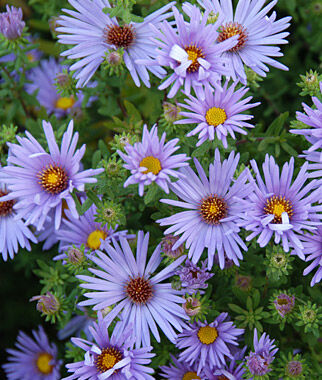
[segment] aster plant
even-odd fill
[[[276,11],[272,12],[270,16],[268,16],[269,11],[275,6],[277,0],[272,1],[265,5],[265,0],[239,0],[235,12],[233,9],[232,0],[198,0],[199,5],[207,12],[211,12],[218,15],[218,20],[217,22],[219,33],[217,40],[219,42],[225,41],[233,36],[237,36],[238,40],[236,44],[227,51],[223,52],[223,57],[228,60],[231,71],[232,78],[246,84],[247,80],[244,65],[249,67],[259,75],[265,77],[269,70],[268,65],[284,70],[289,69],[278,61],[274,58],[284,56],[277,45],[289,43],[285,38],[290,34],[284,30],[289,28],[291,17],[285,17],[276,21]],[[192,7],[190,6],[190,12],[192,12]]]
[[[247,247],[239,235],[240,230],[239,223],[247,203],[246,199],[253,191],[252,185],[248,183],[248,169],[244,170],[236,180],[234,177],[240,156],[232,151],[227,160],[221,161],[219,150],[215,149],[215,161],[209,167],[209,180],[198,159],[193,159],[199,176],[189,167],[181,170],[186,177],[171,185],[171,189],[181,200],[161,199],[161,202],[189,210],[156,221],[162,226],[171,225],[164,233],[177,235],[182,234],[173,247],[174,250],[183,243],[189,251],[188,255],[194,264],[199,261],[204,249],[208,247],[208,270],[213,266],[215,254],[218,255],[220,268],[223,269],[225,265],[225,257],[233,260],[235,264],[239,266],[239,259],[243,258],[241,248],[247,251]]]
[[[167,379],[174,379],[195,380],[199,379],[204,378],[203,374],[199,374],[203,377],[198,376],[197,373],[197,368],[196,364],[192,365],[192,366],[184,362],[179,361],[175,356],[171,355],[170,356],[173,363],[173,365],[171,362],[169,366],[161,366],[160,369],[162,371],[160,375],[164,378]]]
[[[105,319],[109,323],[115,319],[120,313],[123,329],[133,320],[134,325],[135,341],[137,347],[150,345],[150,331],[159,343],[160,337],[157,327],[158,325],[170,341],[174,342],[177,335],[173,327],[181,333],[185,325],[184,320],[189,319],[180,305],[185,301],[178,295],[181,293],[171,288],[171,283],[160,283],[171,276],[173,272],[184,260],[184,255],[153,276],[161,261],[160,245],[157,246],[148,262],[146,264],[149,238],[149,234],[144,235],[142,231],[139,231],[137,241],[136,259],[126,239],[120,236],[120,245],[112,238],[113,245],[107,243],[104,248],[107,254],[97,250],[95,255],[91,256],[90,260],[98,266],[99,270],[92,268],[88,270],[97,277],[84,275],[76,276],[83,282],[80,287],[91,290],[96,290],[96,292],[88,292],[83,295],[89,299],[78,304],[84,306],[94,305],[93,310],[101,310],[114,304],[113,309],[107,315]]]
[[[322,226],[320,225],[312,234],[308,233],[303,235],[302,240],[304,248],[304,251],[306,255],[306,261],[311,262],[308,266],[303,273],[305,276],[312,272],[312,271],[316,269],[316,271],[312,278],[310,285],[313,286],[321,281],[322,277]]]
[[[125,161],[124,168],[131,170],[131,176],[123,183],[126,188],[128,185],[138,183],[139,189],[139,195],[142,196],[144,192],[144,187],[150,185],[153,181],[167,193],[169,193],[170,176],[178,179],[182,174],[175,169],[189,165],[186,161],[190,159],[184,154],[172,155],[181,147],[176,145],[179,139],[173,139],[165,143],[166,137],[166,133],[162,134],[161,139],[159,139],[157,126],[155,125],[148,131],[146,124],[143,129],[142,142],[136,142],[133,146],[128,144],[124,147],[126,154],[119,150],[117,151],[121,158]]]
[[[78,217],[75,204],[71,194],[74,188],[83,192],[86,183],[94,183],[98,180],[94,176],[101,173],[104,169],[90,169],[80,172],[80,161],[85,152],[85,145],[76,150],[78,138],[78,133],[73,134],[73,120],[69,123],[68,127],[62,138],[61,149],[57,145],[52,126],[49,122],[43,121],[43,127],[50,153],[47,153],[34,137],[28,131],[25,138],[17,136],[18,144],[9,144],[10,154],[8,158],[9,165],[0,170],[0,180],[4,182],[9,190],[8,194],[0,198],[0,201],[7,201],[17,199],[14,208],[18,218],[26,218],[26,224],[34,224],[38,230],[41,230],[50,211],[55,210],[53,220],[56,230],[61,225],[63,200],[65,200],[72,215]]]
[[[43,380],[57,380],[61,379],[60,372],[61,361],[57,357],[57,349],[56,345],[50,343],[42,327],[39,326],[38,331],[32,330],[33,337],[32,338],[20,331],[17,338],[16,349],[8,349],[7,351],[10,355],[8,358],[8,363],[2,365],[8,380],[36,379]]]
[[[111,17],[103,11],[111,6],[107,0],[82,0],[78,2],[69,0],[69,3],[77,10],[62,9],[67,15],[61,15],[57,21],[59,26],[55,30],[60,33],[58,36],[60,44],[72,45],[76,45],[62,53],[62,56],[66,56],[70,59],[81,59],[69,68],[75,72],[75,77],[77,80],[77,87],[81,87],[85,86],[102,63],[104,59],[104,52],[109,53],[114,50],[123,49],[123,56],[124,62],[130,73],[136,85],[140,87],[140,80],[148,87],[150,87],[148,70],[145,65],[138,65],[135,61],[139,58],[143,58],[149,59],[156,56],[154,44],[149,38],[154,36],[154,32],[150,28],[150,24],[158,26],[160,22],[170,17],[172,13],[168,12],[173,3],[167,5],[154,12],[145,18],[143,22],[131,22],[127,24],[121,25],[115,17]],[[156,76],[161,77],[166,73],[160,66],[148,68]]]
[[[197,372],[198,376],[205,368],[212,370],[225,366],[227,358],[233,359],[232,351],[232,346],[238,346],[237,337],[243,334],[244,330],[236,328],[233,322],[227,321],[228,313],[222,313],[211,323],[205,322],[198,322],[191,325],[180,334],[179,333],[176,345],[180,350],[182,350],[179,356],[179,361],[183,361],[191,365],[197,363]]]
[[[251,160],[251,165],[256,177],[256,181],[254,184],[255,191],[249,195],[250,205],[244,215],[244,223],[242,223],[245,229],[253,232],[245,239],[248,241],[258,236],[257,241],[261,247],[265,247],[274,235],[275,244],[281,243],[285,252],[289,251],[290,247],[294,249],[294,253],[304,260],[305,257],[303,251],[303,245],[300,239],[304,230],[314,230],[319,223],[318,220],[322,217],[319,212],[322,211],[322,207],[314,204],[321,199],[321,189],[317,188],[317,183],[315,179],[307,183],[309,176],[307,170],[308,162],[304,163],[292,184],[294,169],[294,160],[293,156],[289,162],[284,164],[281,173],[279,167],[272,156],[266,155],[263,165],[264,181],[262,178],[255,160]]]
[[[23,14],[21,8],[17,8],[13,6],[6,5],[6,12],[0,13],[0,33],[5,37],[10,40],[14,40],[18,38],[22,35],[23,29],[25,27],[25,23],[23,20]]]
[[[236,82],[229,87],[227,81],[222,88],[213,89],[208,85],[205,90],[205,99],[197,98],[190,95],[185,99],[185,103],[179,105],[189,111],[179,112],[185,118],[175,122],[175,124],[198,124],[194,129],[187,134],[188,137],[198,134],[198,141],[196,146],[200,146],[204,142],[208,140],[212,141],[216,138],[221,141],[226,149],[227,147],[227,138],[229,135],[236,140],[235,131],[244,135],[248,133],[242,128],[254,128],[254,126],[246,121],[253,118],[254,116],[241,113],[260,104],[261,103],[248,103],[253,97],[248,97],[242,100],[241,99],[247,92],[248,88],[240,88],[235,91]]]
[[[226,365],[222,368],[216,368],[211,371],[207,368],[205,372],[208,380],[223,380],[227,379],[236,380],[241,380],[244,378],[243,376],[246,371],[242,364],[237,364],[235,359],[232,359],[229,364],[230,365]]]
[[[108,325],[104,320],[100,312],[98,315],[98,321],[88,328],[92,336],[92,340],[87,340],[79,338],[72,338],[72,343],[85,351],[84,360],[79,362],[68,364],[66,366],[71,375],[64,378],[65,380],[80,379],[103,380],[108,378],[112,380],[121,380],[126,379],[133,380],[137,379],[148,380],[152,380],[155,378],[150,375],[154,372],[152,368],[147,367],[145,364],[149,364],[154,354],[150,353],[153,347],[149,346],[133,349],[133,344],[135,340],[133,333],[132,326],[128,326],[123,332],[119,331],[118,324],[114,329],[113,334],[109,336],[108,329]]]

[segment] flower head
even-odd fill
[[[187,134],[188,137],[199,134],[198,146],[207,140],[213,141],[216,135],[218,139],[222,141],[225,148],[227,148],[227,136],[230,135],[235,139],[235,131],[244,135],[248,133],[242,128],[253,128],[254,126],[245,121],[254,117],[251,115],[240,114],[244,111],[260,104],[261,103],[248,103],[253,97],[240,100],[247,92],[248,88],[241,88],[234,92],[236,84],[232,84],[229,88],[227,80],[223,88],[218,88],[214,91],[211,87],[206,87],[205,92],[205,99],[196,98],[190,95],[185,99],[185,103],[179,105],[186,109],[190,112],[185,111],[180,113],[185,118],[176,122],[176,124],[198,124],[197,127]]]
[[[208,369],[205,370],[206,375],[208,380],[230,380],[228,379],[235,380],[241,380],[244,378],[243,376],[246,370],[245,369],[242,364],[236,365],[236,361],[234,357],[230,362],[228,366],[227,364],[222,368],[215,368],[211,371]]]
[[[153,28],[155,35],[154,43],[158,48],[156,60],[149,63],[151,65],[159,65],[167,67],[171,70],[171,74],[159,87],[160,91],[172,85],[168,95],[169,98],[173,97],[182,86],[186,94],[190,94],[191,86],[200,98],[204,98],[203,88],[208,85],[217,86],[221,78],[221,75],[229,75],[229,71],[225,66],[226,60],[220,57],[222,53],[236,45],[237,38],[235,37],[220,43],[217,42],[218,34],[218,24],[207,24],[208,11],[202,16],[199,8],[195,6],[191,6],[192,10],[189,14],[190,22],[186,22],[183,17],[174,6],[173,11],[176,24],[173,28],[170,23],[165,20],[160,26],[160,30]]]
[[[38,331],[32,330],[33,338],[31,338],[24,333],[20,331],[17,338],[17,343],[15,344],[18,349],[8,349],[7,351],[10,355],[8,359],[9,363],[7,363],[2,366],[7,376],[7,380],[35,379],[48,380],[57,380],[61,379],[59,371],[62,362],[57,359],[57,349],[54,344],[50,344],[46,335],[42,327],[39,326]]]
[[[236,328],[232,322],[225,321],[228,316],[228,313],[222,313],[211,323],[203,322],[205,323],[198,322],[191,325],[180,334],[178,336],[177,342],[176,346],[180,349],[184,349],[179,356],[179,360],[187,363],[191,365],[198,362],[197,367],[198,376],[206,367],[212,370],[217,367],[222,368],[226,363],[226,358],[234,359],[231,350],[231,345],[238,346],[237,337],[242,334],[245,330]]]
[[[104,53],[109,53],[113,50],[124,49],[123,59],[136,85],[140,87],[140,79],[149,88],[149,74],[145,65],[139,65],[135,62],[137,58],[144,58],[149,59],[156,56],[154,43],[150,39],[154,34],[150,28],[149,24],[157,25],[163,20],[168,18],[172,12],[166,13],[171,7],[173,3],[170,3],[162,8],[146,17],[142,23],[131,22],[122,26],[119,25],[115,17],[112,18],[107,14],[103,12],[104,7],[110,8],[109,0],[84,0],[80,2],[69,0],[70,4],[77,10],[62,9],[67,15],[61,16],[56,22],[61,26],[55,29],[62,34],[57,35],[61,44],[76,45],[61,54],[71,59],[81,59],[69,68],[76,71],[77,87],[81,87],[85,86],[96,71],[104,59]],[[159,78],[166,73],[161,67],[153,67],[148,69]]]
[[[80,286],[86,289],[95,289],[97,292],[89,292],[84,294],[89,299],[79,304],[83,306],[94,305],[93,310],[101,310],[108,306],[115,305],[111,312],[107,314],[106,319],[109,323],[121,313],[122,324],[123,328],[131,321],[135,323],[136,346],[150,345],[150,330],[159,343],[160,337],[158,332],[157,325],[161,328],[166,336],[174,343],[176,334],[172,326],[181,332],[185,324],[181,319],[188,319],[182,307],[178,305],[184,303],[184,299],[178,296],[180,293],[172,288],[170,283],[159,283],[172,275],[175,268],[181,264],[185,257],[181,257],[157,274],[152,275],[161,261],[160,244],[154,251],[150,259],[146,265],[149,234],[144,235],[141,230],[138,235],[136,260],[127,241],[120,235],[120,245],[113,239],[113,246],[109,244],[105,245],[106,254],[99,251],[90,258],[101,270],[88,269],[99,278],[88,276],[79,275],[78,278],[85,282]]]
[[[322,277],[322,226],[318,226],[316,230],[312,234],[308,233],[303,235],[301,240],[302,240],[304,248],[303,251],[307,256],[305,261],[311,261],[310,265],[304,270],[303,274],[305,275],[309,274],[312,270],[316,268],[317,270],[312,279],[310,285],[313,286],[321,281]]]
[[[60,150],[57,144],[52,126],[49,122],[43,121],[43,127],[50,153],[47,153],[34,137],[27,131],[25,137],[16,136],[19,144],[9,144],[10,153],[8,159],[9,166],[0,169],[0,180],[6,183],[9,193],[0,199],[0,201],[17,200],[14,206],[17,216],[26,218],[26,224],[34,224],[40,232],[50,211],[55,210],[54,217],[55,229],[59,228],[62,216],[63,200],[65,200],[72,215],[78,217],[75,204],[71,194],[74,188],[79,191],[83,191],[86,183],[94,183],[98,180],[92,176],[102,173],[103,169],[91,169],[80,172],[80,161],[85,152],[85,145],[75,151],[78,139],[78,133],[73,134],[73,120],[69,124],[67,130],[63,136]]]
[[[64,210],[66,217],[62,220],[62,225],[56,233],[57,238],[60,242],[59,247],[60,252],[67,251],[73,245],[78,248],[84,245],[86,253],[89,249],[93,250],[100,249],[105,245],[103,244],[110,242],[112,238],[118,240],[120,236],[127,238],[132,238],[136,236],[127,234],[127,230],[117,231],[117,224],[114,229],[108,228],[108,224],[102,224],[95,221],[95,216],[97,207],[93,203],[90,208],[82,215],[77,218],[73,217],[72,213],[68,210]],[[62,254],[54,258],[57,259],[64,259],[68,257],[68,254]]]
[[[27,78],[30,83],[26,83],[26,91],[31,94],[38,90],[36,97],[40,105],[45,107],[48,114],[54,113],[59,118],[65,116],[74,111],[77,107],[81,107],[81,104],[84,97],[83,93],[80,90],[76,96],[60,96],[55,86],[55,80],[62,83],[62,82],[67,74],[63,74],[63,70],[67,67],[59,64],[53,57],[48,60],[42,60],[38,66],[30,70],[27,75]],[[88,106],[93,99],[93,98],[88,101]],[[93,87],[93,84],[89,85]]]
[[[261,376],[266,374],[271,371],[270,364],[274,361],[274,356],[278,350],[274,344],[274,339],[270,340],[268,335],[264,332],[258,341],[257,329],[255,327],[254,332],[254,337],[253,341],[254,347],[254,352],[250,352],[250,355],[246,357],[247,362],[247,366],[251,374],[257,376]]]
[[[282,293],[278,295],[274,301],[274,304],[277,311],[279,315],[283,318],[293,310],[295,303],[295,297],[293,296],[289,296],[284,293]]]
[[[108,327],[109,325],[105,322],[100,312],[98,315],[98,322],[89,327],[93,339],[91,341],[78,338],[72,338],[72,343],[85,351],[84,360],[76,363],[68,364],[66,366],[71,375],[65,378],[65,380],[80,379],[92,379],[103,380],[108,378],[112,380],[128,379],[132,378],[134,379],[151,380],[155,379],[150,375],[154,370],[142,364],[149,364],[154,354],[150,353],[153,347],[149,346],[138,349],[133,349],[134,337],[131,324],[123,332],[119,330],[119,322],[115,327],[112,335],[109,338]]]
[[[199,175],[199,178],[190,167],[182,170],[186,177],[171,185],[171,190],[182,200],[161,199],[165,203],[187,209],[187,210],[157,221],[162,225],[173,225],[166,230],[165,234],[172,233],[182,235],[172,248],[175,249],[184,242],[189,250],[189,256],[193,263],[197,263],[204,249],[208,247],[208,269],[212,268],[215,254],[218,253],[220,268],[223,269],[225,264],[225,255],[238,266],[238,260],[243,258],[240,248],[247,250],[246,245],[238,234],[240,230],[238,223],[245,208],[246,198],[252,191],[252,186],[247,183],[248,173],[246,168],[236,180],[234,176],[239,159],[239,154],[235,155],[233,151],[227,159],[221,162],[219,150],[216,149],[214,163],[209,165],[209,180],[197,159],[193,159]]]
[[[174,244],[178,241],[179,237],[178,237],[171,235],[167,235],[162,238],[161,243],[161,252],[163,252],[166,256],[170,258],[175,259],[183,255],[184,253],[184,247],[185,246],[181,245],[174,250],[173,249]]]
[[[21,8],[16,8],[12,6],[6,5],[6,12],[0,13],[0,31],[7,39],[12,40],[16,39],[21,36],[25,23],[22,19],[23,16]]]
[[[265,76],[269,70],[268,65],[284,70],[289,70],[286,66],[276,61],[273,57],[279,57],[283,55],[280,51],[280,48],[274,45],[288,43],[285,39],[289,34],[288,32],[283,32],[290,24],[291,17],[285,17],[280,20],[276,20],[276,11],[269,16],[267,14],[275,5],[277,1],[272,1],[263,8],[265,0],[239,0],[234,14],[232,0],[198,0],[198,3],[208,12],[218,13],[219,33],[216,41],[223,41],[233,36],[238,36],[238,40],[237,44],[227,51],[223,52],[223,57],[227,58],[232,72],[232,78],[246,84],[247,80],[244,65],[248,66],[254,71],[261,76]]]
[[[279,167],[272,156],[267,155],[263,164],[264,182],[261,176],[255,160],[251,160],[251,165],[256,176],[255,191],[249,196],[250,204],[244,215],[245,220],[243,224],[246,230],[254,231],[245,240],[249,240],[259,235],[257,241],[261,247],[266,246],[274,234],[275,245],[281,242],[285,252],[288,252],[291,245],[295,253],[304,260],[303,245],[300,240],[300,236],[304,229],[312,230],[320,223],[316,221],[322,218],[322,215],[317,213],[322,210],[322,206],[314,206],[313,204],[321,199],[320,189],[313,190],[317,185],[315,180],[305,185],[308,178],[307,167],[308,163],[305,163],[301,168],[296,179],[292,183],[292,179],[294,170],[294,158],[292,157],[289,163],[285,163],[280,174]]]
[[[2,202],[1,197],[7,196],[9,192],[4,185],[0,181],[0,252],[4,261],[7,261],[8,255],[12,260],[18,251],[18,245],[29,250],[31,249],[29,239],[36,244],[37,240],[25,223],[22,219],[17,219],[15,210],[13,208],[16,202],[15,198],[8,200]],[[1,171],[1,165],[0,168]]]
[[[177,358],[170,354],[173,365],[171,362],[170,366],[161,366],[160,368],[162,372],[161,374],[160,374],[163,378],[172,380],[174,379],[193,380],[204,379],[204,376],[201,377],[197,375],[197,368],[195,364],[191,366],[185,362],[180,362]]]
[[[118,153],[125,162],[124,167],[131,171],[131,175],[124,184],[124,187],[137,183],[139,184],[139,195],[142,196],[144,192],[144,186],[149,185],[154,181],[159,186],[167,193],[169,192],[170,177],[179,178],[180,174],[175,169],[188,165],[186,161],[190,159],[184,154],[172,155],[181,147],[176,145],[179,140],[177,138],[165,143],[166,135],[164,132],[159,140],[158,131],[156,124],[149,132],[145,124],[143,131],[142,142],[138,142],[133,145],[129,145],[125,146],[126,154],[118,150]]]
[[[44,295],[41,295],[32,297],[30,300],[31,302],[33,301],[37,301],[37,307],[36,307],[38,311],[46,315],[52,315],[56,314],[59,310],[60,306],[60,303],[56,296],[50,292],[48,292]]]
[[[209,286],[206,283],[207,280],[211,278],[214,274],[208,272],[206,268],[207,266],[207,260],[204,261],[201,268],[187,259],[184,264],[184,265],[179,268],[176,272],[177,276],[178,274],[181,282],[182,292],[192,294],[196,292],[200,289],[205,289]]]

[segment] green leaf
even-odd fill
[[[283,127],[289,115],[289,112],[285,112],[278,116],[270,125],[267,130],[265,134],[267,136],[279,136],[281,133],[283,129]]]
[[[98,150],[93,154],[92,159],[92,167],[95,168],[96,168],[98,164],[101,159],[101,152],[102,151]]]
[[[233,304],[228,304],[229,308],[238,314],[242,314],[247,315],[247,311],[243,310],[242,308],[237,305]]]
[[[253,295],[254,310],[255,309],[256,309],[260,302],[260,293],[258,289],[255,289]]]
[[[247,298],[246,305],[248,310],[252,310],[253,308],[253,304],[252,299],[249,295]]]

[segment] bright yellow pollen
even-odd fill
[[[283,204],[275,204],[273,207],[273,211],[274,215],[278,216],[276,217],[281,217],[282,213],[285,212],[285,208]]]
[[[52,184],[56,184],[60,179],[59,175],[55,172],[51,172],[53,173],[49,173],[47,177],[47,183]]]
[[[198,62],[198,58],[205,58],[205,56],[203,53],[202,49],[198,47],[194,44],[190,44],[190,45],[184,47],[184,49],[188,55],[188,58],[191,62],[190,66],[187,69],[188,72],[191,73],[198,71],[199,67],[200,67],[200,63]]]
[[[218,336],[218,332],[216,328],[214,327],[209,326],[205,326],[200,328],[197,334],[199,339],[201,343],[206,344],[208,345],[213,343],[217,338]]]
[[[186,51],[188,55],[188,59],[192,61],[192,63],[195,63],[199,57],[197,52],[195,50],[191,49],[188,48]]]
[[[100,239],[104,240],[107,236],[107,234],[105,231],[99,230],[95,230],[89,234],[87,241],[87,246],[92,249],[95,250],[100,248],[101,243]]]
[[[142,173],[146,174],[150,172],[151,172],[155,175],[156,175],[160,172],[162,168],[159,159],[156,158],[152,156],[148,156],[144,158],[143,158],[141,162],[140,163],[140,167],[144,167],[148,169]]]
[[[196,372],[188,372],[183,376],[182,380],[186,380],[201,379],[197,374]]]
[[[67,110],[72,107],[75,103],[75,101],[74,97],[60,97],[56,102],[55,107],[63,110]]]
[[[39,371],[43,374],[50,374],[53,370],[53,368],[54,366],[50,364],[50,363],[53,358],[53,356],[47,353],[41,353],[38,357],[36,363],[36,365]]]
[[[106,353],[102,359],[102,362],[101,362],[104,367],[108,369],[112,368],[116,363],[117,362],[117,358],[112,354]]]
[[[208,124],[216,127],[217,126],[224,123],[227,119],[227,116],[225,110],[221,108],[213,107],[209,109],[208,110],[205,117]]]
[[[266,205],[265,203],[264,211],[267,215],[269,214],[273,214],[274,216],[272,223],[278,224],[282,223],[282,215],[285,211],[288,215],[289,219],[291,219],[293,215],[293,208],[292,203],[283,196],[276,196],[274,195],[266,200]]]

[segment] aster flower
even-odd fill
[[[8,255],[12,260],[18,251],[18,247],[20,246],[30,251],[31,249],[29,240],[35,243],[38,242],[36,238],[25,224],[25,222],[20,218],[16,219],[16,213],[13,207],[16,202],[15,198],[8,200],[4,201],[0,200],[0,252],[4,261],[7,261]],[[6,196],[10,193],[0,181],[0,198]],[[0,168],[1,171],[1,165]]]
[[[276,44],[284,44],[289,43],[284,39],[290,34],[287,32],[283,32],[290,24],[291,17],[285,17],[280,20],[276,20],[276,14],[275,10],[270,16],[267,15],[277,2],[277,0],[272,1],[263,8],[266,0],[239,0],[234,14],[231,0],[198,0],[198,3],[208,12],[218,13],[219,33],[217,41],[221,42],[233,36],[238,36],[238,43],[227,51],[223,53],[223,57],[227,59],[231,68],[232,74],[232,78],[246,84],[247,80],[244,65],[248,66],[259,75],[264,77],[269,70],[268,65],[284,70],[289,70],[286,66],[280,63],[273,58],[283,56]]]
[[[85,152],[85,145],[75,151],[78,139],[78,133],[73,134],[73,120],[69,123],[68,127],[62,138],[61,149],[57,145],[52,127],[50,123],[43,121],[43,127],[50,153],[47,153],[34,137],[27,130],[26,137],[17,136],[18,144],[8,143],[10,151],[8,159],[9,166],[0,169],[0,180],[7,184],[8,194],[0,199],[0,201],[17,200],[14,206],[18,218],[26,217],[26,224],[34,224],[39,231],[42,229],[50,211],[55,210],[54,220],[55,228],[59,228],[61,221],[63,200],[65,200],[72,215],[78,217],[75,204],[71,194],[74,188],[79,191],[84,191],[85,183],[94,183],[98,180],[92,176],[102,173],[103,169],[91,169],[79,172],[80,161]]]
[[[221,75],[229,75],[230,71],[225,66],[226,60],[221,58],[222,53],[236,45],[238,38],[234,37],[221,43],[216,42],[218,37],[218,24],[207,24],[208,11],[202,17],[200,9],[195,6],[191,6],[192,10],[189,15],[190,21],[186,22],[183,17],[175,7],[172,8],[174,13],[176,28],[172,27],[170,23],[164,20],[160,26],[160,30],[152,26],[151,27],[155,34],[154,43],[158,48],[156,60],[149,61],[141,59],[137,61],[151,66],[158,65],[168,67],[173,71],[169,76],[158,88],[162,90],[172,85],[168,95],[169,99],[173,97],[182,86],[186,94],[190,94],[192,86],[198,97],[204,98],[203,88],[210,84],[216,87],[221,78]]]
[[[72,343],[85,351],[84,360],[79,362],[67,364],[67,370],[73,374],[63,379],[67,380],[78,379],[103,380],[108,378],[112,380],[134,379],[151,380],[155,379],[150,375],[154,372],[152,368],[146,367],[145,364],[149,364],[154,354],[150,353],[152,347],[150,346],[138,349],[133,349],[134,337],[131,324],[122,332],[119,328],[119,322],[115,327],[112,336],[109,338],[108,325],[104,320],[100,312],[98,315],[98,322],[89,327],[89,329],[94,340],[91,341],[78,338],[72,338]]]
[[[89,269],[90,272],[100,278],[80,275],[76,277],[87,283],[80,284],[83,288],[97,291],[83,294],[89,299],[80,303],[81,306],[95,305],[92,310],[101,310],[111,305],[115,305],[111,312],[107,314],[106,319],[109,323],[121,313],[124,328],[130,321],[135,323],[136,347],[150,345],[150,330],[158,342],[160,341],[157,325],[161,328],[165,335],[174,343],[176,336],[173,327],[180,331],[185,324],[181,319],[188,319],[182,307],[178,305],[184,303],[184,299],[178,296],[180,293],[172,288],[170,283],[159,283],[172,275],[174,270],[182,263],[185,257],[181,257],[154,276],[152,275],[161,262],[160,245],[157,246],[147,264],[146,263],[149,235],[140,231],[138,235],[136,260],[127,241],[120,235],[120,245],[112,238],[114,247],[109,244],[105,245],[106,254],[99,251],[90,258],[101,270]]]
[[[2,365],[8,380],[36,379],[43,380],[57,380],[61,379],[59,371],[62,362],[57,359],[57,349],[55,344],[50,344],[46,335],[42,327],[39,326],[38,331],[32,330],[33,338],[31,338],[24,333],[20,331],[17,338],[17,343],[15,344],[18,349],[8,349],[7,351],[10,355],[8,358],[9,363]]]
[[[193,294],[200,289],[205,289],[209,286],[206,283],[207,280],[211,278],[214,274],[210,273],[206,270],[207,264],[207,260],[203,261],[201,268],[187,259],[184,264],[184,265],[179,268],[176,273],[180,278],[182,290],[185,293]],[[200,294],[205,293],[202,291],[200,291]]]
[[[289,163],[285,163],[281,172],[273,157],[266,155],[263,165],[264,181],[261,176],[255,160],[251,160],[251,165],[256,177],[256,182],[254,186],[255,191],[249,196],[250,204],[244,215],[245,220],[243,224],[244,228],[249,231],[254,231],[245,239],[248,241],[259,235],[257,241],[261,247],[266,246],[274,234],[275,245],[281,242],[285,252],[288,252],[290,245],[294,250],[295,254],[304,260],[303,245],[300,240],[300,235],[305,229],[312,230],[320,223],[316,221],[322,218],[318,212],[322,210],[322,206],[314,206],[313,204],[321,199],[321,189],[312,190],[316,187],[316,179],[305,185],[308,178],[307,168],[308,164],[307,162],[302,166],[295,180],[291,185],[294,169],[294,158],[292,157]]]
[[[253,98],[250,97],[240,100],[247,92],[248,88],[241,88],[235,91],[236,82],[229,87],[227,80],[224,86],[215,90],[208,86],[205,90],[205,99],[196,98],[190,95],[185,100],[186,103],[178,104],[190,112],[182,111],[180,114],[186,118],[174,122],[177,124],[197,124],[199,125],[187,134],[188,137],[198,134],[199,140],[196,146],[199,146],[207,140],[213,141],[216,137],[223,142],[224,147],[227,148],[227,136],[230,135],[235,140],[235,131],[244,135],[248,133],[242,128],[254,128],[254,126],[245,121],[252,119],[252,115],[241,114],[246,110],[255,107],[261,103],[247,103]]]
[[[38,90],[36,97],[40,105],[46,108],[48,114],[54,113],[59,118],[71,113],[81,106],[84,96],[81,91],[78,92],[77,97],[72,96],[66,97],[59,95],[57,88],[55,86],[55,81],[60,75],[64,75],[62,71],[68,67],[60,65],[53,57],[48,60],[42,60],[38,66],[30,70],[27,75],[28,82],[25,86],[26,91],[31,94]],[[88,107],[95,98],[91,97],[87,105]],[[94,87],[93,82],[87,86]]]
[[[215,368],[215,369],[211,371],[208,369],[205,370],[207,380],[226,380],[224,379],[231,380],[242,380],[243,376],[246,371],[242,364],[236,365],[236,360],[232,359],[229,364],[229,365],[230,366],[226,365],[222,368]]]
[[[275,308],[279,315],[283,318],[293,310],[295,303],[295,297],[293,296],[288,296],[286,293],[282,293],[278,295],[274,301]]]
[[[25,28],[25,23],[22,19],[23,16],[21,8],[16,8],[12,6],[6,5],[6,12],[0,13],[0,31],[7,39],[12,40],[16,39],[21,36],[24,26]]]
[[[322,227],[321,225],[317,227],[317,230],[312,234],[307,233],[303,235],[302,240],[304,248],[303,251],[307,256],[305,261],[311,261],[310,265],[304,270],[303,274],[306,275],[310,273],[313,269],[318,268],[312,279],[310,285],[313,286],[321,281],[322,277]]]
[[[77,218],[73,217],[72,213],[68,210],[64,210],[65,216],[62,222],[62,225],[56,234],[57,238],[60,242],[59,247],[59,252],[67,251],[72,245],[78,247],[85,246],[85,251],[86,253],[89,249],[94,250],[102,248],[106,243],[110,242],[113,237],[116,241],[121,236],[130,239],[136,237],[134,235],[127,234],[127,230],[117,231],[118,224],[114,229],[108,228],[108,224],[102,224],[95,221],[95,216],[97,212],[97,208],[95,204],[92,204],[90,208],[82,215]],[[65,253],[55,257],[56,260],[67,258]]]
[[[124,148],[127,154],[117,151],[125,163],[123,167],[131,171],[131,175],[124,184],[124,187],[137,183],[139,184],[139,195],[142,196],[144,192],[144,186],[149,185],[154,181],[159,186],[168,194],[169,190],[170,177],[179,178],[181,174],[174,169],[189,165],[186,161],[190,159],[184,154],[172,155],[181,147],[176,145],[179,140],[178,138],[171,140],[165,144],[166,133],[162,134],[161,139],[159,139],[157,126],[155,124],[149,132],[145,124],[143,131],[142,142],[138,142],[133,145],[128,145]]]
[[[145,58],[149,59],[155,57],[155,48],[154,43],[149,39],[155,34],[151,30],[149,24],[157,25],[163,20],[171,16],[172,12],[166,13],[174,3],[170,3],[162,8],[146,17],[143,22],[139,23],[134,22],[121,26],[115,17],[111,18],[108,14],[104,13],[102,9],[111,7],[108,0],[78,0],[80,1],[69,0],[69,3],[77,10],[62,9],[68,16],[62,15],[57,22],[60,26],[55,31],[63,33],[58,36],[60,44],[75,45],[74,47],[62,53],[63,56],[68,56],[69,59],[81,59],[69,68],[76,71],[75,78],[78,80],[77,87],[81,87],[85,86],[96,71],[104,59],[104,53],[110,53],[111,50],[124,49],[123,59],[136,85],[140,87],[140,79],[149,88],[149,76],[146,65],[136,65],[135,60],[139,58]],[[161,67],[153,67],[148,69],[159,78],[166,73]]]
[[[161,199],[162,202],[188,210],[173,215],[169,217],[158,220],[161,226],[173,225],[163,233],[183,234],[172,248],[175,249],[184,242],[189,250],[189,257],[193,263],[197,263],[204,249],[208,247],[208,270],[213,266],[214,257],[217,252],[221,270],[225,265],[225,256],[232,260],[239,266],[238,260],[243,258],[240,247],[244,250],[248,249],[238,234],[240,230],[239,225],[240,218],[245,209],[246,199],[253,190],[252,185],[247,183],[248,169],[244,170],[236,180],[234,176],[239,159],[239,154],[235,155],[233,151],[227,159],[221,162],[219,150],[216,149],[214,163],[209,165],[209,180],[198,160],[193,159],[199,175],[199,178],[191,168],[183,168],[182,172],[186,177],[171,185],[171,190],[182,200]]]
[[[225,321],[228,316],[228,313],[222,313],[211,323],[203,322],[205,323],[198,322],[191,325],[180,334],[179,333],[176,345],[180,350],[184,349],[179,356],[179,360],[187,363],[191,365],[198,362],[197,373],[199,375],[203,369],[208,368],[211,370],[225,366],[227,358],[233,359],[230,347],[231,345],[238,346],[237,337],[242,334],[245,330],[236,328],[232,322]]]
[[[274,361],[274,356],[278,350],[274,344],[274,339],[270,340],[269,336],[264,332],[258,341],[257,329],[255,327],[254,332],[253,344],[254,346],[254,352],[250,352],[249,356],[246,357],[247,362],[247,366],[251,374],[257,376],[261,376],[266,374],[271,371],[270,364]]]
[[[173,363],[172,365],[172,363],[168,366],[161,366],[160,368],[162,372],[160,374],[163,378],[172,380],[175,379],[194,380],[201,379],[205,379],[205,378],[202,374],[202,377],[201,377],[197,375],[197,368],[196,364],[192,365],[192,366],[188,364],[185,362],[182,363],[178,360],[174,356],[170,354],[171,359]]]

